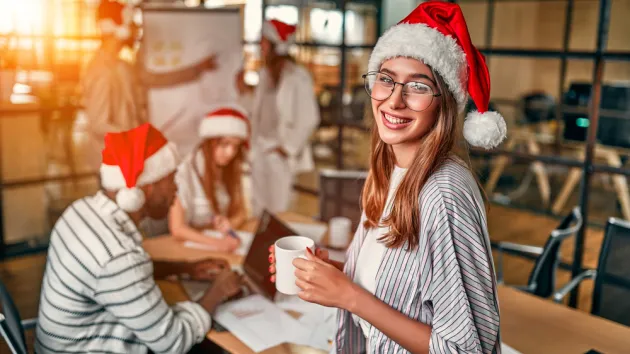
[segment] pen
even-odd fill
[[[230,236],[238,240],[240,240],[239,236],[237,234],[233,229],[229,229],[227,233]],[[212,216],[212,221],[214,224],[214,220],[216,216]]]

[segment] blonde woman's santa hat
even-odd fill
[[[102,163],[100,169],[101,183],[104,189],[111,191],[117,191],[116,202],[121,209],[128,212],[137,212],[145,205],[145,195],[139,187],[157,182],[175,171],[180,162],[179,156],[175,145],[167,140],[161,132],[148,123],[146,123],[138,127],[121,133],[108,133],[105,137],[105,147],[102,153]]]
[[[287,55],[289,51],[289,47],[295,42],[296,31],[297,27],[275,19],[264,22],[262,28],[262,36],[274,43],[276,55]]]
[[[404,19],[386,31],[379,39],[369,59],[368,68],[369,72],[378,72],[383,62],[394,57],[407,57],[417,59],[434,69],[444,80],[457,101],[460,113],[464,110],[469,96],[475,103],[477,110],[469,113],[464,122],[464,136],[471,145],[488,149],[498,146],[505,139],[507,129],[505,121],[499,113],[488,111],[490,95],[490,76],[483,56],[472,43],[461,8],[457,4],[438,1],[428,1],[421,4]]]
[[[234,137],[244,139],[248,145],[251,132],[250,121],[245,109],[238,105],[232,104],[230,105],[222,105],[214,107],[203,119],[199,128],[199,136],[203,139],[226,137]]]
[[[126,40],[130,38],[131,34],[131,25],[133,21],[133,9],[132,5],[128,3],[126,5],[114,0],[102,0],[99,5],[97,11],[97,26],[100,30],[102,34],[112,35],[121,40]]]

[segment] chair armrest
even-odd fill
[[[587,270],[579,274],[571,280],[564,286],[553,295],[553,302],[560,303],[568,293],[574,289],[579,283],[586,279],[594,279],[597,274],[596,270],[590,269],[592,270]]]
[[[496,248],[498,252],[502,253],[506,250],[527,253],[539,256],[543,253],[543,247],[519,244],[510,242],[499,242]]]
[[[544,252],[542,247],[533,246],[518,244],[510,242],[500,242],[496,244],[496,249],[498,253],[497,262],[497,282],[500,284],[504,284],[503,275],[503,253],[507,250],[520,252],[527,253],[539,256]]]
[[[35,328],[37,324],[37,318],[32,318],[30,319],[22,320],[22,322],[21,323],[24,330],[30,330]]]

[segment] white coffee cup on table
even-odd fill
[[[352,226],[352,222],[348,217],[332,217],[329,222],[329,245],[334,248],[343,248],[347,247],[350,241],[351,230]]]
[[[276,241],[274,246],[275,250],[275,279],[276,289],[283,294],[292,295],[298,294],[301,290],[295,283],[296,281],[295,272],[296,268],[292,264],[294,259],[299,257],[306,259],[305,252],[308,247],[314,254],[314,249],[315,245],[313,240],[307,237],[301,236],[287,236]]]

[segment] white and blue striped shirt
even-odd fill
[[[43,281],[36,335],[36,352],[41,354],[90,352],[95,353],[145,353],[149,350],[156,353],[185,353],[195,344],[202,341],[210,329],[211,321],[209,314],[197,303],[183,302],[171,307],[166,304],[154,280],[152,260],[142,247],[142,236],[129,216],[101,192],[94,196],[81,199],[75,202],[65,211],[54,227],[51,235],[46,269]]]
[[[478,187],[471,173],[459,159],[451,158],[428,179],[419,196],[420,212],[420,225],[419,246],[410,249],[406,246],[385,249],[376,274],[375,296],[393,308],[413,319],[431,326],[429,353],[468,353],[501,354],[500,328],[498,299],[484,204]],[[338,310],[338,331],[333,352],[345,354],[361,354],[409,353],[370,324],[367,337],[348,311]],[[368,231],[361,223],[348,250],[344,271],[351,280],[355,278],[358,257]]]

